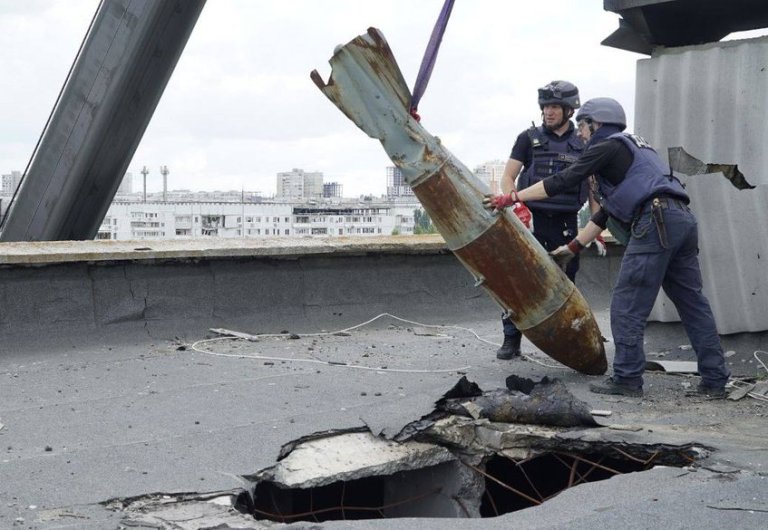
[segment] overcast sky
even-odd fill
[[[308,76],[316,68],[327,81],[333,48],[376,26],[385,34],[408,84],[412,88],[425,47],[444,0],[208,0],[128,170],[134,174],[134,190],[140,190],[140,167],[149,167],[148,189],[155,192],[163,187],[159,166],[169,166],[169,189],[261,191],[266,197],[275,193],[276,173],[294,168],[322,172],[326,182],[342,182],[345,196],[385,193],[385,167],[391,164],[378,141],[369,138],[324,97]],[[456,0],[431,80],[420,105],[421,123],[470,168],[493,159],[507,160],[516,134],[540,118],[535,89],[553,79],[567,79],[578,85],[583,101],[596,96],[613,96],[625,106],[632,127],[636,62],[644,56],[599,45],[618,26],[619,16],[603,10],[603,0]],[[0,174],[25,168],[99,2],[95,0],[0,0],[0,52],[4,74],[0,79]]]

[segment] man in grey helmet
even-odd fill
[[[697,222],[688,205],[690,200],[683,186],[651,146],[639,136],[623,133],[627,123],[624,111],[618,102],[610,98],[595,98],[586,102],[575,117],[582,136],[589,139],[582,157],[568,168],[506,198],[495,198],[495,202],[511,203],[535,201],[555,195],[594,174],[600,207],[577,237],[550,253],[564,267],[605,228],[609,219],[625,232],[628,240],[611,301],[611,326],[615,347],[613,375],[603,382],[589,385],[593,393],[642,397],[645,362],[643,339],[646,321],[661,287],[676,306],[686,332],[696,353],[701,380],[696,390],[699,395],[723,399],[730,372],[725,364],[724,355],[709,302],[702,292],[702,281],[698,258]]]
[[[568,81],[554,80],[538,90],[538,103],[542,113],[542,124],[525,130],[518,135],[502,175],[501,186],[503,193],[508,194],[515,190],[523,190],[568,167],[578,159],[584,149],[584,142],[578,135],[571,118],[580,105],[578,88]],[[584,181],[563,189],[556,196],[526,203],[531,212],[533,235],[546,250],[551,251],[566,243],[576,236],[578,229],[578,213],[588,197],[588,184]],[[498,359],[506,360],[520,356],[521,333],[508,317],[502,317],[504,340],[496,355]],[[566,269],[566,274],[573,282],[579,267],[578,258],[571,260]]]

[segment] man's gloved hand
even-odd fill
[[[565,245],[563,245],[554,250],[549,253],[550,255],[558,266],[565,271],[568,264],[584,247],[575,237],[572,241]]]
[[[528,207],[519,200],[517,192],[513,190],[510,194],[498,195],[485,195],[483,202],[483,206],[495,213],[499,212],[509,206],[513,206],[513,212],[527,229],[532,230],[532,214]]]
[[[532,214],[529,208],[522,202],[514,203],[513,212],[527,229],[532,230]]]
[[[519,202],[518,196],[516,191],[512,191],[510,194],[496,195],[489,194],[484,196],[483,203],[483,207],[493,211],[494,213],[502,210],[507,207]]]
[[[602,236],[598,235],[594,241],[596,248],[598,256],[603,257],[607,256],[607,249],[606,244]]]

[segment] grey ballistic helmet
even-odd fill
[[[541,109],[546,105],[551,104],[561,105],[577,110],[580,106],[580,101],[578,89],[575,85],[567,81],[561,80],[555,80],[543,87],[538,89],[538,102]]]
[[[624,110],[619,102],[614,99],[606,97],[599,97],[588,100],[581,108],[576,116],[576,121],[587,120],[597,122],[604,124],[612,124],[620,126],[622,131],[627,127],[626,118]]]

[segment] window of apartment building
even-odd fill
[[[327,234],[327,228],[323,227],[315,227],[317,228],[312,228],[312,235],[323,235]]]
[[[259,222],[261,222],[261,217],[259,216],[254,218],[254,221],[258,223]]]
[[[286,236],[290,235],[290,231],[289,229],[285,229],[285,234]]]
[[[246,217],[246,222],[248,223],[252,223],[253,221],[253,217]]]
[[[98,232],[96,238],[98,240],[107,240],[111,239],[111,233],[109,232]]]

